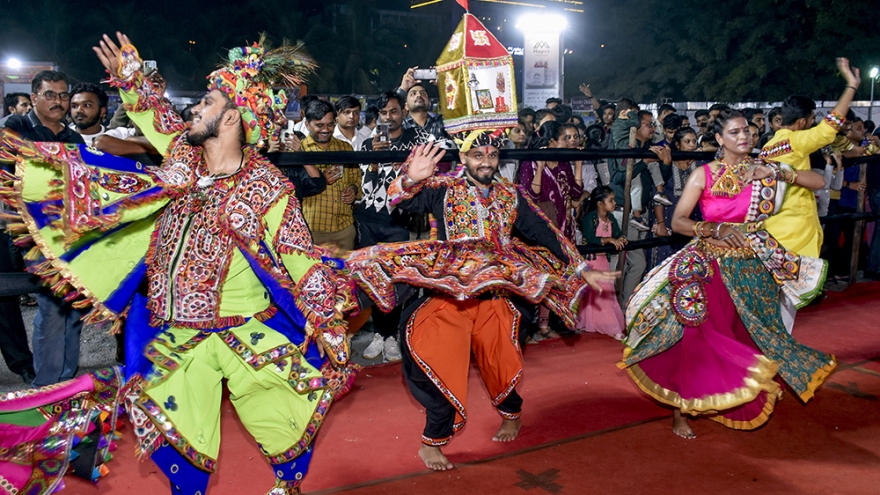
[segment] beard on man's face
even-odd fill
[[[101,119],[100,115],[96,115],[92,120],[83,120],[87,117],[83,116],[81,119],[79,116],[73,118],[74,124],[77,129],[87,129],[96,125]]]
[[[207,122],[202,130],[196,131],[191,128],[186,138],[187,143],[193,146],[202,146],[208,139],[219,137],[220,122],[223,116],[221,114],[212,120]]]
[[[497,167],[493,167],[481,162],[477,162],[476,164],[466,163],[466,173],[474,180],[485,186],[491,185],[494,179],[494,177],[497,171]]]

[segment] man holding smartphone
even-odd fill
[[[353,250],[356,236],[351,206],[360,195],[361,171],[355,167],[344,167],[340,165],[316,165],[326,179],[327,188],[322,193],[305,198],[302,203],[303,216],[308,224],[315,244],[320,245],[332,245],[343,251]],[[301,142],[301,150],[305,152],[340,151],[352,151],[351,145],[332,136],[336,125],[336,112],[333,105],[323,100],[316,100],[309,103],[305,109],[305,113],[309,135]]]
[[[401,163],[388,163],[360,164],[363,177],[361,186],[363,195],[354,212],[357,230],[357,249],[381,243],[410,241],[410,215],[389,205],[387,187],[399,176]],[[427,142],[431,137],[420,129],[402,127],[404,102],[397,92],[386,92],[378,98],[379,119],[373,139],[363,144],[362,151],[387,151],[410,150],[419,144]],[[396,337],[400,314],[399,305],[387,314],[377,310],[372,313],[376,333],[363,354],[366,359],[375,359],[382,355],[385,362],[395,362],[401,359],[400,349]]]
[[[405,107],[407,114],[402,124],[405,129],[414,128],[425,131],[437,140],[441,141],[450,139],[445,130],[442,115],[428,113],[431,104],[426,87],[423,80],[414,76],[432,76],[436,79],[436,70],[430,69],[420,69],[414,67],[407,70],[403,77],[397,92],[406,103]]]

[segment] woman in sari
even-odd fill
[[[574,164],[564,161],[522,161],[519,171],[519,182],[528,195],[537,205],[554,225],[570,240],[574,239],[575,222],[572,212],[572,207],[576,207],[580,202],[583,192],[582,167],[578,161]],[[574,126],[562,125],[554,121],[542,124],[529,144],[529,149],[569,149],[569,141],[577,142],[579,138],[577,130]],[[550,328],[550,311],[545,307],[540,307],[537,332],[533,339],[538,340],[560,337],[560,334]]]
[[[748,122],[740,112],[724,111],[715,119],[715,136],[720,146],[718,158],[692,172],[674,211],[672,230],[695,237],[687,246],[651,271],[631,298],[626,311],[627,332],[624,360],[618,365],[626,369],[639,388],[658,401],[673,408],[673,432],[684,438],[695,438],[685,415],[704,416],[735,429],[755,429],[767,421],[782,391],[776,375],[805,403],[836,365],[835,358],[798,343],[786,333],[780,314],[779,290],[797,306],[803,306],[821,290],[826,268],[822,260],[798,256],[778,244],[763,228],[763,220],[779,209],[787,184],[816,189],[824,182],[818,174],[754,164],[748,155],[750,151]],[[689,218],[698,203],[704,220],[696,222]]]

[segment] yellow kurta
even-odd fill
[[[787,191],[780,212],[765,220],[766,229],[780,244],[802,256],[818,257],[823,239],[823,232],[818,218],[816,197],[812,190],[799,186],[790,186]],[[785,129],[778,130],[773,138],[763,147],[762,156],[769,161],[786,163],[798,171],[810,171],[810,154],[832,143],[837,133],[837,129],[827,118],[811,129],[796,131]]]

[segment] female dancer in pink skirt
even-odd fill
[[[674,214],[672,230],[695,237],[687,246],[651,271],[630,300],[626,309],[627,334],[623,361],[618,365],[627,370],[639,388],[663,404],[673,407],[673,432],[687,439],[695,436],[684,415],[704,416],[735,429],[754,429],[766,422],[782,392],[776,374],[801,400],[806,402],[836,365],[835,358],[795,342],[784,329],[779,307],[780,290],[797,306],[803,306],[820,291],[825,277],[825,264],[821,260],[799,256],[783,248],[764,229],[763,220],[777,211],[788,185],[818,189],[824,181],[815,173],[754,164],[749,156],[749,126],[742,113],[725,110],[715,119],[716,138],[721,146],[717,160],[695,170],[689,178]],[[705,221],[693,222],[689,217],[698,202]]]

